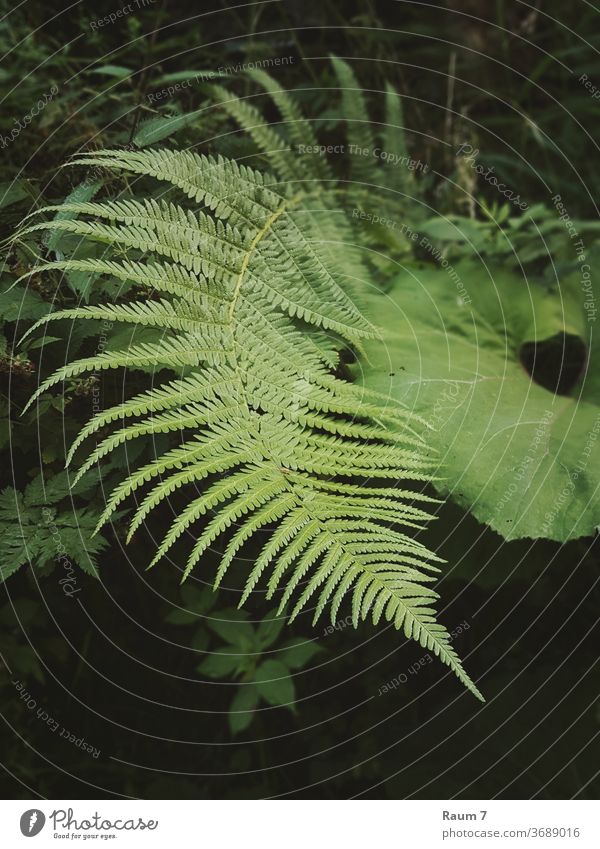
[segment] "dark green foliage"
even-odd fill
[[[69,489],[68,474],[64,471],[45,482],[41,474],[21,492],[9,487],[0,492],[0,580],[5,580],[27,562],[40,569],[54,563],[65,569],[66,579],[61,575],[60,579],[68,589],[75,590],[76,580],[72,568],[73,562],[86,572],[96,576],[96,557],[107,545],[102,536],[93,535],[100,515],[98,509],[90,506],[68,508],[65,502],[77,493]]]

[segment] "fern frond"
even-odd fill
[[[396,164],[403,157],[407,156],[407,150],[404,129],[404,122],[402,101],[399,95],[392,85],[387,82],[385,94],[385,122],[382,135],[382,147],[388,156],[395,157]],[[414,173],[398,164],[387,169],[388,183],[392,189],[411,195],[415,188]]]
[[[264,149],[269,148],[278,178],[223,159],[174,150],[102,151],[76,157],[75,164],[97,165],[168,183],[185,198],[68,202],[68,217],[25,221],[25,232],[69,233],[106,246],[101,258],[57,260],[43,264],[40,270],[83,271],[134,284],[135,295],[117,303],[101,303],[55,312],[33,327],[58,319],[102,319],[144,329],[155,335],[121,350],[107,350],[64,366],[43,382],[29,403],[54,385],[92,370],[147,367],[175,372],[158,385],[97,414],[82,430],[69,451],[67,462],[92,438],[103,434],[82,460],[77,479],[120,446],[161,433],[177,438],[176,445],[132,470],[110,495],[97,527],[101,527],[128,498],[136,501],[128,537],[141,528],[154,510],[177,494],[183,500],[150,565],[175,552],[190,538],[191,551],[179,569],[183,580],[200,565],[207,551],[222,538],[227,542],[214,582],[219,586],[231,565],[260,531],[268,537],[248,573],[239,603],[263,585],[268,598],[278,595],[280,609],[292,602],[294,618],[312,606],[315,621],[328,607],[334,619],[345,600],[350,603],[354,622],[384,619],[437,654],[479,698],[431,607],[437,595],[430,587],[441,560],[410,534],[429,520],[428,507],[437,500],[396,481],[430,481],[437,467],[423,435],[425,424],[398,403],[350,384],[334,373],[338,351],[378,334],[358,301],[370,271],[348,246],[352,234],[348,220],[326,187],[302,186],[308,172],[288,148],[288,141],[312,132],[292,98],[259,71],[252,76],[272,97],[288,125],[285,139],[266,124],[255,109],[217,88],[218,98]],[[350,134],[356,145],[373,144],[364,101],[350,67],[335,59]],[[314,178],[329,179],[330,171],[323,160]],[[356,179],[371,179],[360,164]],[[37,215],[55,214],[51,206]]]
[[[331,59],[341,92],[341,102],[343,119],[346,123],[350,153],[351,177],[358,182],[371,183],[376,183],[378,173],[377,160],[373,155],[375,144],[371,120],[366,106],[364,94],[350,65],[339,57],[332,56]]]
[[[236,96],[220,85],[211,85],[210,90],[215,102],[219,103],[237,122],[248,134],[262,151],[268,156],[269,166],[283,182],[293,182],[302,180],[304,175],[297,158],[293,156],[289,146],[284,138],[275,131],[265,120],[258,109]]]
[[[248,70],[248,75],[268,92],[279,111],[285,123],[284,128],[293,146],[318,146],[318,141],[312,127],[291,95],[280,87],[271,76],[261,69]],[[311,178],[318,180],[333,180],[333,174],[325,158],[321,156],[312,157],[310,163],[303,162],[304,179]]]
[[[74,166],[111,168],[156,178],[182,190],[188,198],[202,204],[219,219],[226,221],[233,226],[261,228],[282,203],[282,195],[276,190],[277,182],[272,177],[267,186],[260,172],[221,157],[204,156],[187,151],[161,149],[137,151],[107,150],[80,154],[67,164]]]

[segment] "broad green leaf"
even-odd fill
[[[101,74],[121,79],[128,77],[134,72],[132,70],[124,66],[108,64],[94,68],[88,71],[89,74]]]
[[[295,687],[288,670],[281,662],[274,660],[266,660],[256,669],[255,682],[260,695],[268,702],[273,705],[292,705],[295,698]]]
[[[593,344],[595,293],[583,290],[581,272],[576,271],[552,288],[504,270],[466,263],[453,268],[416,267],[404,269],[387,294],[372,296],[370,315],[383,332],[379,341],[367,343],[365,357],[354,368],[359,381],[406,404],[431,424],[426,439],[439,452],[438,489],[508,539],[544,537],[561,541],[593,534],[600,521],[600,366],[597,343]],[[584,371],[568,395],[556,394],[533,381],[521,360],[528,345],[539,360],[549,354],[538,346],[551,340],[561,352],[565,339],[587,347]]]
[[[165,618],[166,622],[173,625],[184,626],[194,624],[198,624],[199,620],[199,615],[193,611],[180,608],[175,608],[169,612]]]
[[[161,141],[182,129],[192,124],[199,118],[203,111],[201,109],[194,112],[168,116],[159,116],[148,120],[140,124],[133,141],[136,146],[142,148]]]
[[[197,669],[204,674],[217,679],[229,676],[237,669],[240,661],[240,655],[232,652],[230,648],[224,648],[216,651],[207,657],[202,663],[197,666]]]
[[[437,216],[419,225],[419,232],[430,238],[435,242],[446,241],[463,243],[467,242],[474,248],[481,246],[485,237],[485,227],[483,223],[459,216],[449,216],[444,218]]]
[[[190,642],[190,647],[198,652],[207,652],[210,641],[210,636],[208,632],[202,628],[197,628]]]
[[[25,288],[20,285],[11,286],[7,278],[3,278],[1,286],[0,297],[0,319],[11,322],[15,321],[39,319],[50,311],[50,305],[43,300],[38,293],[29,288]]]
[[[87,181],[85,180],[74,188],[65,199],[64,205],[90,201],[96,194],[103,184],[101,180]],[[64,258],[64,252],[62,248],[62,243],[69,239],[69,234],[59,230],[55,230],[46,235],[44,241],[49,251],[54,254],[54,258],[59,260]],[[65,210],[59,210],[55,216],[55,221],[64,220],[71,220],[78,217],[77,213]],[[77,243],[82,241],[78,238]]]
[[[295,638],[285,644],[282,651],[278,654],[279,659],[290,669],[299,669],[306,665],[314,656],[322,650],[321,646],[315,641],[305,640],[301,638]]]
[[[203,586],[190,580],[184,583],[181,587],[181,593],[183,601],[186,607],[198,614],[206,614],[214,605],[216,596],[210,587]]]
[[[276,609],[274,609],[262,620],[257,629],[256,635],[258,642],[263,649],[269,647],[275,642],[281,631],[286,621],[284,617],[278,617]]]
[[[62,341],[60,337],[47,335],[37,339],[34,341],[27,344],[27,350],[29,351],[44,348],[54,342]]]
[[[259,700],[258,692],[254,685],[250,684],[244,684],[238,690],[231,704],[229,711],[229,723],[232,734],[239,733],[250,725],[254,716],[254,712]]]
[[[254,630],[251,624],[246,621],[248,615],[243,611],[232,608],[215,611],[207,619],[207,624],[209,628],[230,644],[237,647],[249,648],[255,641]]]
[[[12,181],[0,183],[0,209],[3,209],[28,197],[29,193],[27,189],[27,181],[20,179],[16,179]]]

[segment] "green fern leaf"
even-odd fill
[[[135,284],[135,298],[112,304],[97,304],[54,313],[34,326],[57,319],[99,320],[161,329],[161,341],[137,343],[70,363],[42,382],[30,403],[48,389],[85,372],[119,368],[166,368],[176,372],[160,385],[97,414],[81,431],[67,457],[69,463],[102,431],[104,437],[87,449],[77,478],[129,441],[165,433],[177,437],[177,444],[130,473],[111,493],[97,527],[101,527],[127,499],[136,499],[129,536],[137,532],[156,508],[179,492],[188,499],[163,538],[150,565],[171,556],[183,581],[221,537],[227,542],[214,582],[217,587],[234,560],[261,530],[269,535],[247,576],[241,603],[264,581],[268,597],[278,595],[280,609],[292,602],[294,618],[311,608],[315,620],[329,607],[333,619],[347,600],[355,622],[384,619],[439,656],[477,697],[482,697],[464,671],[443,627],[436,623],[432,606],[437,596],[430,586],[441,560],[410,535],[430,518],[426,508],[436,500],[397,481],[431,481],[436,464],[427,449],[423,423],[397,402],[348,382],[336,374],[337,351],[344,346],[358,349],[379,335],[357,297],[369,276],[368,267],[347,247],[350,224],[323,186],[302,185],[305,168],[254,109],[217,88],[218,99],[271,155],[277,178],[224,159],[175,150],[103,151],[77,157],[76,162],[135,174],[171,185],[169,200],[122,198],[112,201],[71,201],[60,209],[68,216],[24,223],[25,232],[71,233],[104,246],[100,258],[49,261],[35,270],[82,271]],[[335,59],[352,137],[363,146],[373,139],[363,99],[349,66]],[[253,74],[279,107],[291,140],[308,130],[299,108],[264,74]],[[190,538],[192,550],[182,564],[178,553]],[[53,206],[37,215],[55,214]]]
[[[342,115],[347,127],[348,148],[350,153],[351,177],[358,182],[369,183],[376,183],[378,175],[377,160],[374,156],[375,143],[372,125],[368,112],[363,91],[360,87],[353,70],[347,62],[337,57],[331,58],[341,91],[341,99]]]

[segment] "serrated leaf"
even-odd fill
[[[293,680],[284,664],[276,660],[265,660],[257,669],[255,675],[255,681],[258,692],[269,704],[291,706],[295,701],[295,689]]]
[[[248,615],[243,611],[233,608],[215,611],[208,617],[206,623],[208,627],[222,638],[233,646],[249,648],[248,647],[255,642],[255,633],[251,624],[246,621]]]
[[[170,624],[180,626],[184,626],[198,623],[199,618],[197,613],[187,610],[178,608],[170,611],[165,618],[165,621]]]
[[[255,686],[251,684],[243,684],[238,690],[230,706],[228,716],[229,724],[232,734],[236,734],[247,728],[251,723],[254,717],[255,708],[257,707],[259,699],[258,692]]]
[[[277,611],[274,609],[271,613],[266,616],[258,626],[256,633],[256,638],[262,649],[269,647],[275,642],[281,631],[286,621],[285,617],[277,616]]]
[[[61,511],[53,505],[65,498],[64,490],[66,473],[62,473],[44,483],[40,475],[28,485],[24,494],[9,487],[0,493],[0,580],[4,580],[28,562],[38,568],[57,562],[59,556],[64,557],[92,576],[97,578],[96,555],[108,545],[102,536],[93,534],[99,515],[91,508],[74,508],[70,505]]]
[[[50,311],[50,305],[43,300],[38,293],[31,289],[20,286],[10,286],[6,277],[4,276],[0,293],[0,319],[11,322],[16,321],[40,319]]]
[[[134,137],[134,142],[136,146],[141,148],[154,144],[167,138],[184,128],[193,124],[202,114],[203,110],[198,110],[193,112],[170,116],[161,116],[149,119],[141,123]]]
[[[324,650],[317,642],[298,638],[290,641],[283,646],[282,651],[278,653],[278,657],[284,665],[291,669],[301,669],[317,654]]]
[[[231,648],[223,648],[217,650],[208,656],[197,668],[202,673],[216,679],[223,678],[232,675],[238,667],[240,662],[240,654],[233,652]]]
[[[28,197],[29,193],[27,189],[27,181],[22,179],[16,179],[12,181],[0,183],[0,209],[3,209]]]

